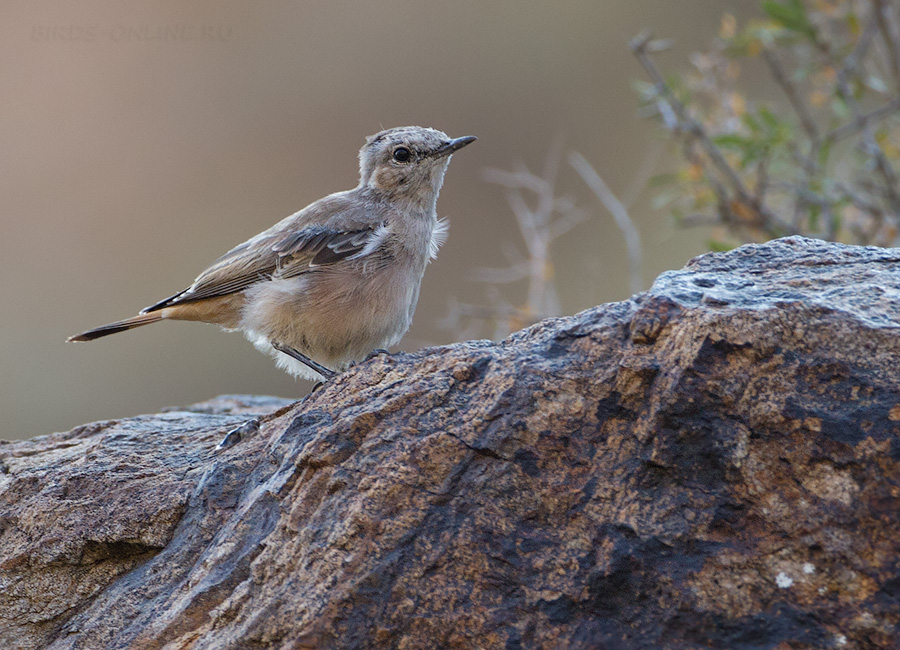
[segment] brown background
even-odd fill
[[[450,239],[426,275],[415,324],[400,347],[407,349],[455,341],[454,333],[438,328],[451,296],[484,305],[484,289],[471,279],[471,269],[498,264],[500,243],[519,240],[501,189],[484,181],[483,170],[523,161],[536,169],[556,138],[585,155],[617,193],[624,194],[661,139],[654,125],[637,116],[632,80],[644,77],[628,51],[627,40],[646,26],[677,43],[660,61],[671,69],[687,66],[686,55],[710,41],[725,10],[745,17],[757,4],[744,0],[502,2],[304,2],[281,0],[247,3],[148,1],[134,3],[7,0],[0,6],[0,217],[0,286],[1,438],[29,437],[98,419],[117,418],[237,392],[299,396],[309,387],[284,375],[237,334],[226,335],[209,326],[170,322],[89,344],[65,345],[65,336],[127,315],[181,288],[220,253],[321,196],[357,184],[356,152],[366,136],[384,127],[413,124],[437,127],[455,136],[474,133],[480,141],[454,158],[438,209],[452,220]],[[560,184],[592,217],[557,243],[555,258],[565,314],[628,295],[623,241],[617,229],[569,167],[563,167]],[[705,248],[703,231],[678,232],[664,213],[651,209],[652,191],[646,189],[631,210],[643,238],[645,287],[661,271],[679,266]]]

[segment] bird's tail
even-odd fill
[[[68,338],[67,342],[73,342],[88,341],[103,337],[112,334],[124,331],[163,320],[162,313],[158,311],[145,314],[141,314],[124,320],[111,323],[98,327]]]

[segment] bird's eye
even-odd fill
[[[393,157],[395,161],[399,162],[404,163],[409,161],[411,157],[411,153],[409,149],[405,147],[397,147],[393,152]]]

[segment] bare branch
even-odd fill
[[[559,170],[562,144],[559,140],[551,148],[544,163],[541,177],[533,173],[522,163],[516,165],[514,171],[487,169],[484,173],[485,179],[505,187],[507,200],[525,245],[526,255],[519,254],[518,249],[504,242],[501,249],[508,263],[506,267],[478,269],[475,276],[486,285],[490,307],[478,307],[453,303],[453,311],[443,324],[458,330],[462,320],[478,320],[493,323],[495,338],[544,318],[558,315],[561,309],[556,287],[553,281],[554,272],[550,252],[551,245],[558,238],[586,219],[584,212],[576,208],[571,197],[556,195],[556,180]],[[496,285],[505,285],[520,281],[526,282],[526,297],[522,306],[514,306],[505,300]]]
[[[511,189],[522,190],[524,189],[539,194],[546,191],[546,183],[543,179],[523,167],[518,171],[508,171],[495,168],[486,168],[483,173],[483,178],[488,182],[500,185]]]
[[[626,208],[613,193],[602,178],[588,161],[580,153],[572,152],[569,156],[569,163],[578,173],[602,204],[612,215],[625,240],[629,263],[629,280],[630,290],[632,294],[640,292],[642,288],[642,259],[641,246],[639,234]]]
[[[530,252],[534,252],[532,246],[540,236],[538,230],[534,213],[528,206],[524,198],[518,190],[510,190],[507,194],[507,201],[516,218],[519,229]]]
[[[900,121],[893,120],[900,111],[900,4],[895,0],[832,0],[826,3],[803,0],[803,17],[752,23],[738,31],[733,17],[723,23],[723,29],[707,51],[690,56],[695,70],[680,77],[686,92],[664,78],[657,66],[650,34],[644,33],[632,40],[631,49],[651,80],[651,89],[642,91],[644,103],[683,147],[683,163],[674,179],[685,191],[674,200],[680,211],[711,211],[712,223],[723,225],[743,240],[758,240],[796,232],[829,239],[845,238],[863,243],[900,243]],[[780,88],[798,126],[791,128],[777,110],[747,98],[735,88],[742,66],[741,59],[759,56],[766,62],[770,80]],[[837,145],[853,137],[862,155],[853,155],[848,144]],[[704,220],[693,215],[679,222],[688,225]]]
[[[896,19],[890,15],[892,11],[896,12],[896,7],[892,7],[889,3],[884,0],[873,0],[873,10],[876,16],[880,33],[886,46],[889,65],[896,86],[900,87],[900,43],[898,43],[898,37],[894,32],[892,27],[896,24]]]
[[[775,53],[770,48],[763,49],[763,55],[775,80],[784,92],[799,118],[802,126],[811,141],[816,142],[819,138],[818,128],[806,104],[800,96],[795,85],[788,77]]]
[[[825,135],[823,139],[824,143],[832,143],[857,134],[867,127],[884,118],[900,110],[900,95],[899,95],[886,104],[868,113],[855,116],[852,121],[837,128]]]
[[[702,125],[690,116],[686,108],[676,97],[647,53],[646,47],[650,41],[649,36],[643,35],[631,41],[632,52],[653,81],[660,99],[668,103],[678,119],[678,130],[694,138],[710,160],[714,169],[724,177],[741,204],[751,208],[758,213],[767,226],[767,230],[788,234],[796,234],[796,229],[777,217],[762,204],[756,204],[743,182],[725,158],[721,151],[711,140]]]
[[[862,211],[877,217],[881,216],[883,212],[881,208],[874,203],[864,197],[858,192],[848,185],[844,183],[838,183],[837,186],[838,191],[848,198],[854,205]]]
[[[837,76],[838,89],[844,101],[850,109],[856,123],[862,121],[863,115],[855,98],[849,82],[849,75],[856,71],[859,61],[863,55],[876,31],[878,20],[878,12],[874,12],[856,46],[851,54],[847,56]],[[898,179],[896,173],[881,147],[876,140],[870,124],[866,123],[861,130],[863,150],[875,161],[876,168],[882,177],[885,184],[883,189],[894,213],[900,215],[900,193],[898,193]],[[830,47],[823,42],[820,46],[826,53],[830,53]]]
[[[588,215],[582,210],[578,210],[573,208],[563,213],[555,222],[548,225],[550,237],[554,240],[566,233],[576,226],[586,221]]]

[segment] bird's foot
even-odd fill
[[[377,356],[381,355],[385,355],[390,356],[390,353],[387,349],[378,348],[373,350],[365,357],[364,362],[368,361]]]
[[[258,432],[260,428],[260,422],[258,418],[253,418],[228,432],[221,442],[217,446],[214,450],[220,451],[230,447],[241,441],[245,436],[249,436]]]
[[[354,361],[350,362],[348,367],[352,368],[362,363],[367,362],[376,357],[380,355],[386,355],[390,356],[390,352],[381,348],[372,350],[365,358],[358,362]]]

